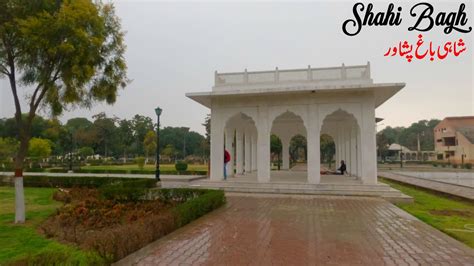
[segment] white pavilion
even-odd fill
[[[281,140],[283,149],[282,154],[282,170],[289,170],[289,147],[291,138],[298,134],[307,137],[307,168],[305,182],[318,185],[321,181],[320,140],[321,134],[329,134],[335,142],[336,152],[335,156],[336,162],[346,161],[348,173],[361,184],[372,185],[377,184],[375,109],[389,99],[404,87],[405,83],[373,83],[370,72],[370,62],[365,65],[332,67],[328,68],[314,68],[279,70],[264,71],[228,73],[215,73],[215,83],[211,92],[186,93],[186,96],[211,109],[211,126],[210,181],[224,180],[224,149],[230,152],[232,160],[227,169],[228,176],[255,176],[258,183],[271,183],[270,140],[271,133],[277,135]]]

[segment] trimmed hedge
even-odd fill
[[[179,188],[177,189],[153,189],[148,191],[151,198],[158,198],[167,201],[175,201],[180,202],[170,210],[172,211],[159,214],[152,214],[144,220],[139,222],[128,223],[110,230],[101,231],[96,233],[96,237],[92,239],[90,244],[94,250],[107,260],[116,261],[160,238],[170,233],[180,227],[223,205],[225,201],[224,191],[220,190],[212,190]]]
[[[131,180],[115,182],[108,184],[104,185],[99,189],[103,197],[107,199],[112,200],[116,202],[137,202],[144,199],[148,192],[148,188],[154,187],[156,185],[156,181],[152,179],[153,182],[148,181],[151,179],[140,179],[142,180]]]
[[[157,198],[164,202],[179,202],[179,204],[172,210],[176,217],[177,226],[180,227],[221,206],[226,202],[224,191],[220,190],[199,189],[179,188],[175,188],[171,189],[162,189],[152,190],[151,193],[152,197]]]
[[[188,167],[188,164],[184,161],[178,161],[175,165],[175,167],[176,171],[181,172],[186,171]]]
[[[166,170],[164,171],[160,171],[160,174],[171,175],[207,175],[207,171],[203,170],[192,170],[182,171],[170,170]],[[130,173],[133,174],[155,174],[155,170],[131,170]]]
[[[173,211],[177,217],[177,226],[180,227],[188,223],[221,206],[225,203],[225,198],[223,190],[205,190],[201,195],[176,206]]]
[[[148,174],[150,175],[155,174],[155,170],[149,170],[147,169],[141,170],[111,169],[73,169],[75,173],[83,173],[106,174]],[[176,174],[187,175],[207,175],[207,170],[193,170],[181,171],[179,172],[175,170],[166,170],[164,171],[160,171],[161,174],[178,175]],[[57,168],[48,169],[50,173],[67,173],[68,169]]]
[[[82,177],[48,176],[23,176],[24,187],[63,187],[63,188],[80,187],[97,188],[102,186],[111,184],[116,183],[122,183],[131,184],[132,181],[135,184],[139,184],[143,187],[145,186],[140,184],[144,183],[148,188],[156,185],[156,180],[147,178],[133,178],[101,177]]]

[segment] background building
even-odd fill
[[[474,163],[474,116],[463,116],[461,117],[447,117],[438,124],[434,129],[435,150],[437,153],[437,159],[452,163]]]

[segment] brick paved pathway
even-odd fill
[[[123,265],[277,265],[400,265],[474,265],[474,250],[421,222],[386,201],[376,198],[313,196],[251,196],[234,194],[228,196],[228,205],[182,228],[117,263]]]

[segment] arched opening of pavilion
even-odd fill
[[[307,171],[307,141],[306,137],[300,134],[297,134],[291,138],[289,147],[290,161],[290,169],[293,171]]]
[[[336,168],[335,153],[336,149],[334,139],[331,135],[325,133],[320,135],[320,155],[321,169],[321,173],[334,172],[336,171],[337,167]]]
[[[324,165],[322,156],[320,157],[321,180],[322,183],[330,183],[339,180],[360,180],[362,167],[360,143],[361,139],[360,132],[360,128],[357,119],[350,112],[340,109],[338,109],[325,117],[321,127],[320,135],[328,135],[332,137],[334,144],[334,166],[333,170],[337,170],[341,166],[341,161],[345,161],[347,173],[338,177],[334,176],[335,171],[324,171],[325,163]],[[320,142],[320,149],[323,148]]]
[[[257,129],[253,118],[243,112],[239,112],[228,119],[225,124],[224,147],[230,155],[230,162],[227,163],[226,170],[227,176],[228,178],[249,175],[257,170]],[[224,155],[222,159],[224,162]]]
[[[279,115],[272,121],[271,128],[271,134],[277,137],[281,143],[281,164],[279,170],[273,166],[270,175],[270,181],[277,181],[307,182],[307,147],[306,134],[307,134],[303,119],[298,115],[290,111],[285,111]]]

